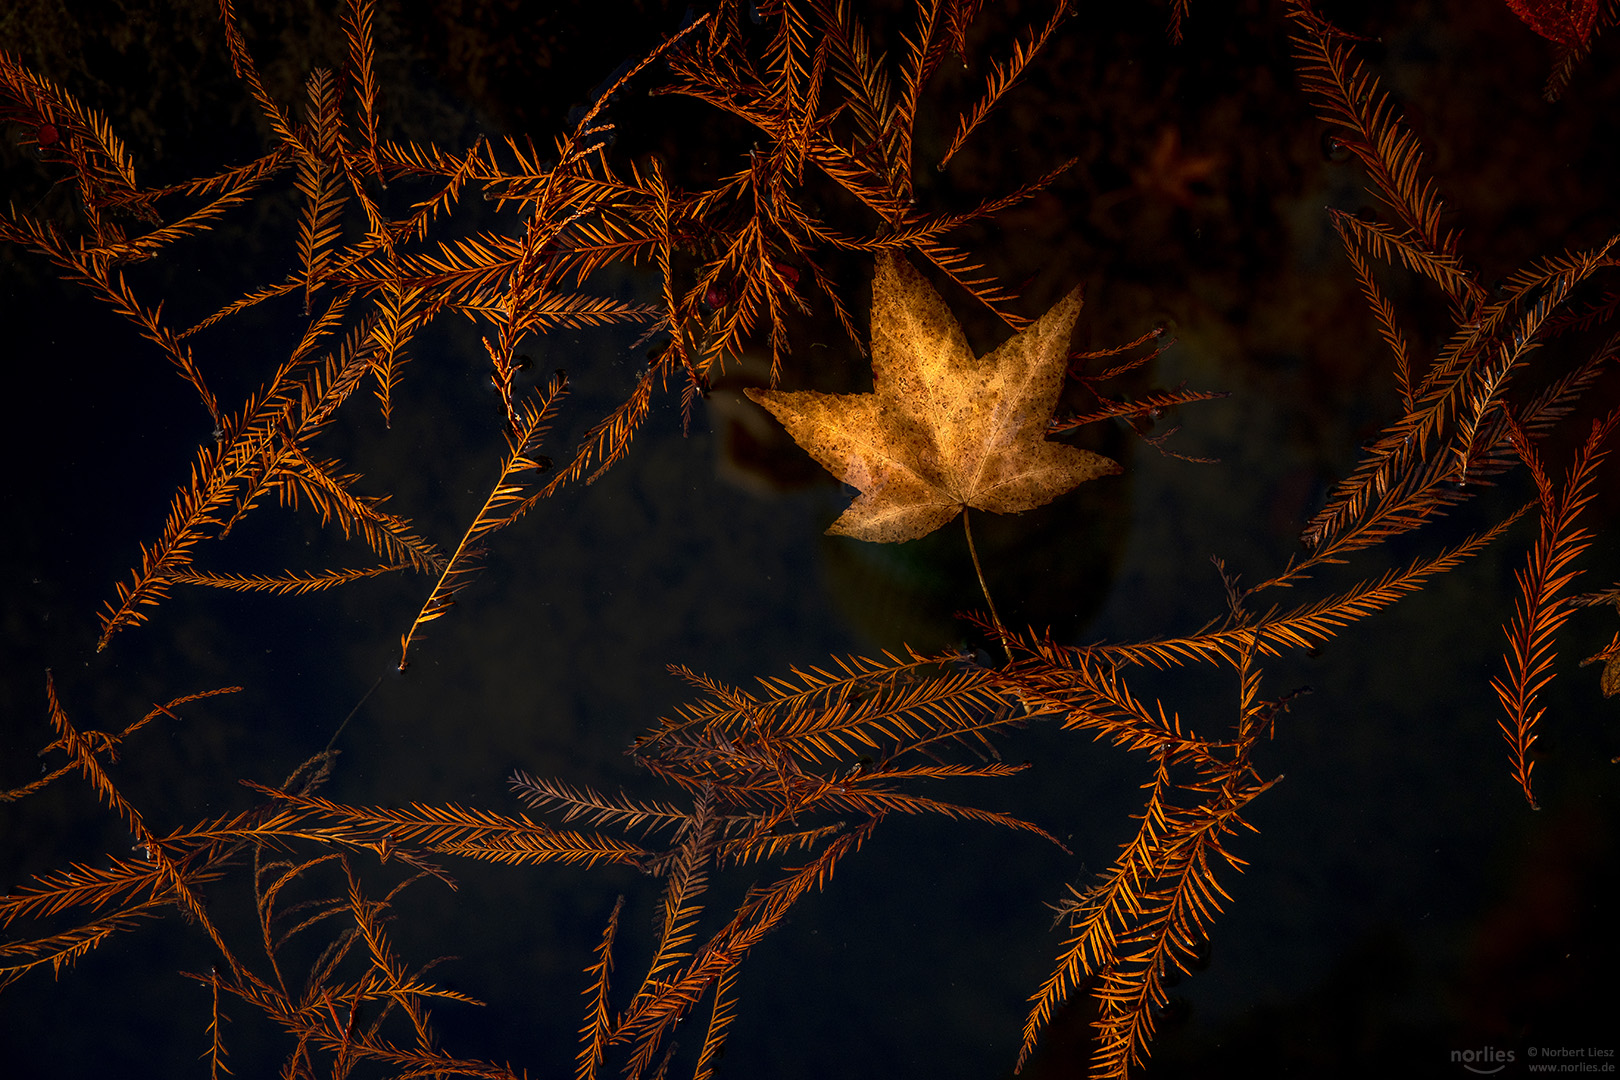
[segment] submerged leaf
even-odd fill
[[[1042,506],[1088,479],[1120,472],[1118,464],[1101,455],[1046,440],[1045,434],[1065,375],[1069,336],[1082,304],[1077,288],[1028,327],[985,356],[975,357],[958,323],[935,290],[903,259],[888,254],[878,260],[872,311],[873,394],[747,390],[748,396],[768,409],[821,465],[862,492],[827,532],[875,542],[900,542],[924,536],[953,519],[966,506],[1007,514]]]

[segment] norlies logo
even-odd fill
[[[1501,1050],[1487,1046],[1477,1049],[1455,1050],[1451,1051],[1451,1062],[1460,1064],[1470,1072],[1480,1075],[1492,1075],[1499,1072],[1515,1060],[1516,1054],[1511,1050]]]

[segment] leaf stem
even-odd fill
[[[969,523],[969,510],[964,505],[962,517],[969,552],[993,621],[1009,663],[1013,662],[1007,633],[993,602],[987,586],[973,540]]]

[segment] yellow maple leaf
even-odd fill
[[[1082,303],[1076,288],[1033,323],[984,357],[974,356],[959,324],[937,292],[902,258],[886,254],[878,259],[872,309],[873,394],[846,394],[747,390],[748,396],[772,412],[818,463],[862,492],[827,532],[875,542],[900,542],[924,536],[955,518],[966,506],[1006,514],[1040,507],[1088,479],[1120,472],[1120,465],[1098,454],[1046,440],[1045,434],[1065,376],[1069,337]]]

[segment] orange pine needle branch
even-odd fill
[[[1571,466],[1561,490],[1555,490],[1539,454],[1522,427],[1512,422],[1510,439],[1534,479],[1538,492],[1541,532],[1524,568],[1514,572],[1520,589],[1513,616],[1504,629],[1508,637],[1507,674],[1490,681],[1507,715],[1498,723],[1509,745],[1513,774],[1531,808],[1539,808],[1531,785],[1534,762],[1529,756],[1537,736],[1534,728],[1546,710],[1537,706],[1538,695],[1554,677],[1555,634],[1573,612],[1574,606],[1562,592],[1580,573],[1569,564],[1589,547],[1595,535],[1576,525],[1582,511],[1596,494],[1593,488],[1597,467],[1607,452],[1605,443],[1620,416],[1620,410],[1594,422],[1588,437]]]
[[[406,670],[410,646],[418,630],[426,623],[443,616],[455,602],[455,595],[470,583],[481,562],[487,536],[515,522],[532,507],[540,496],[526,494],[524,474],[546,471],[551,462],[536,452],[565,390],[567,377],[559,371],[537,401],[519,402],[514,412],[515,425],[508,435],[508,449],[496,485],[458,545],[426,602],[401,639],[400,671]]]

